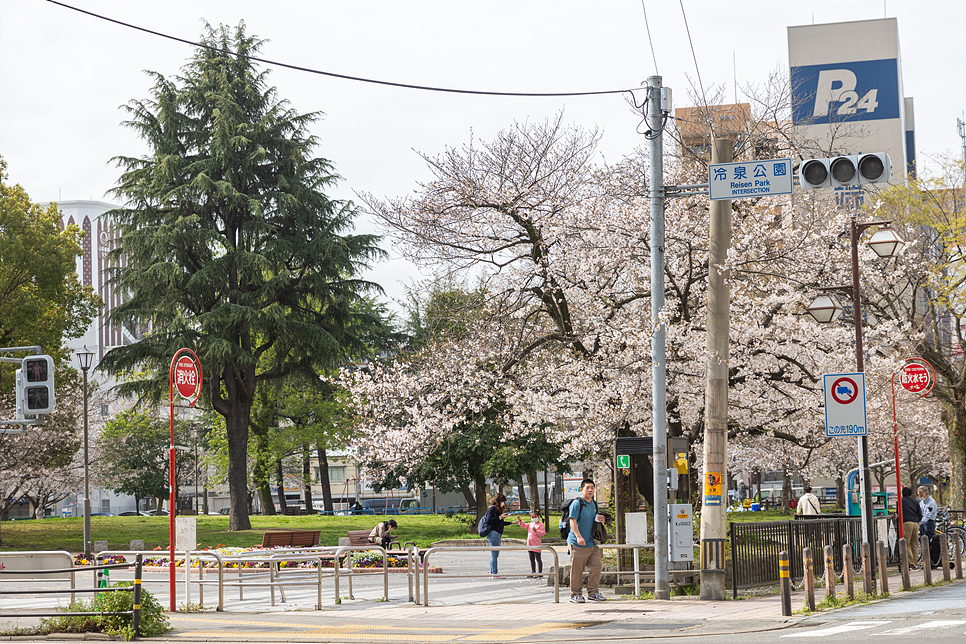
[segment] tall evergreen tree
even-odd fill
[[[369,326],[359,321],[370,309],[356,304],[368,293],[380,291],[378,286],[358,278],[359,271],[381,255],[375,236],[350,234],[355,211],[351,203],[330,199],[322,192],[338,180],[329,161],[311,156],[318,140],[307,131],[319,113],[298,114],[266,84],[267,72],[258,70],[247,56],[256,54],[262,41],[246,34],[243,22],[235,29],[207,26],[197,53],[173,81],[151,72],[155,82],[150,99],[130,102],[128,126],[138,132],[151,148],[146,156],[116,158],[123,172],[114,193],[129,204],[110,213],[123,233],[114,257],[117,266],[113,279],[130,298],[112,313],[118,321],[147,329],[144,341],[110,351],[101,365],[111,372],[128,374],[121,391],[157,400],[166,395],[170,357],[182,346],[196,350],[204,368],[205,398],[226,421],[229,457],[228,477],[231,499],[230,530],[248,529],[246,456],[251,408],[259,383],[300,374],[310,378],[317,368],[339,362],[363,340],[353,330]]]

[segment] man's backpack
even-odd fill
[[[584,502],[578,498],[567,500],[559,507],[562,515],[559,525],[560,538],[566,540],[570,534],[569,513],[570,505],[575,501],[581,501],[580,510],[578,510],[578,518],[584,504]]]
[[[487,516],[485,513],[480,519],[478,525],[478,532],[480,537],[487,537],[491,529],[487,521]]]

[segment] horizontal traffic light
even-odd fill
[[[799,165],[799,182],[801,187],[806,190],[821,188],[851,186],[888,181],[891,177],[891,161],[887,153],[868,153],[859,155],[852,155],[815,159],[806,159]]]
[[[22,420],[28,415],[40,415],[52,413],[56,406],[56,400],[54,386],[54,366],[52,358],[46,355],[31,356],[22,360],[20,369],[16,370],[16,403],[18,420]]]

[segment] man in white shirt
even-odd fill
[[[804,488],[804,493],[797,503],[797,514],[811,516],[821,514],[821,508],[819,499],[812,493],[812,487],[807,485]]]

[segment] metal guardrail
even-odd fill
[[[133,592],[133,605],[131,611],[92,611],[62,612],[18,612],[6,615],[0,611],[0,617],[28,617],[123,616],[130,615],[132,619],[132,627],[136,638],[140,636],[142,556],[137,555],[135,561],[135,577],[133,587],[107,587],[77,588],[73,578],[76,573],[91,570],[96,574],[106,569],[129,569],[131,564],[127,563],[78,567],[74,566],[72,557],[70,567],[60,569],[14,570],[4,570],[3,575],[27,575],[65,573],[71,576],[71,589],[44,589],[6,590],[0,585],[0,595],[47,594],[70,594],[73,605],[75,593],[92,593]],[[4,556],[17,555],[26,553],[4,553]]]
[[[554,571],[559,570],[559,557],[554,547],[548,545],[534,546],[449,546],[431,547],[423,554],[423,606],[429,606],[429,575],[430,557],[433,553],[445,551],[453,552],[482,551],[527,551],[537,548],[550,551],[554,558]],[[489,577],[489,574],[454,574],[434,573],[438,576],[444,576],[452,578],[464,578]],[[555,603],[559,603],[559,574],[554,572],[554,585]],[[521,577],[532,576],[532,572],[528,575],[523,573],[514,575],[503,575],[507,577]],[[418,586],[419,567],[417,565],[416,570],[417,577],[416,581]],[[544,573],[538,576],[546,576],[551,573]],[[416,603],[420,603],[417,597]]]

